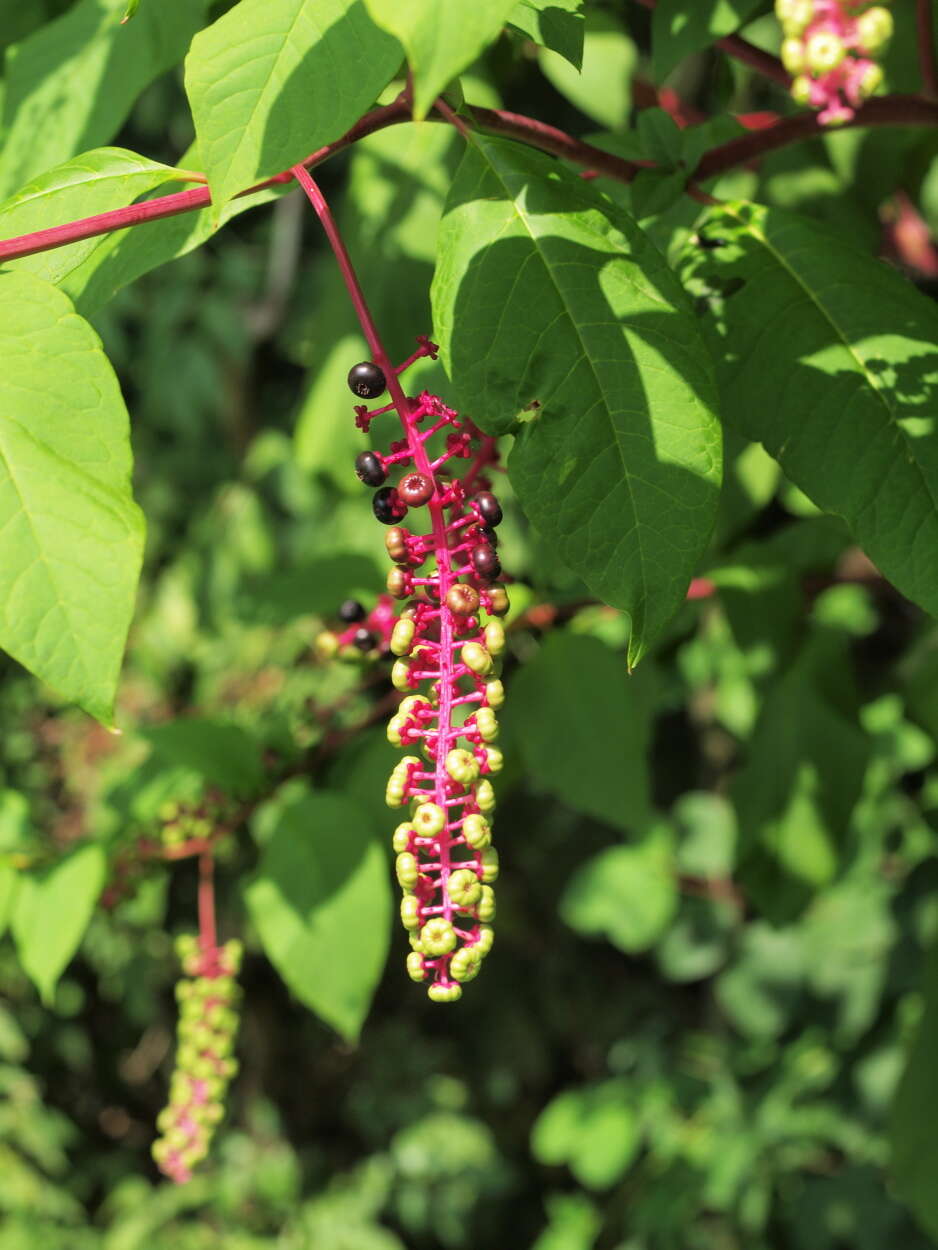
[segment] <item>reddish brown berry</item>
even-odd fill
[[[404,599],[411,593],[411,578],[401,567],[395,567],[389,570],[386,583],[388,592],[396,599]]]
[[[451,587],[446,596],[446,604],[453,613],[462,616],[469,616],[478,610],[480,600],[478,592],[475,588],[464,583],[457,583]]]
[[[483,520],[488,526],[497,527],[503,519],[503,513],[500,505],[495,495],[487,490],[476,495],[474,501]]]
[[[507,614],[510,606],[509,596],[503,586],[498,585],[490,587],[488,592],[490,601],[488,610],[491,615],[498,616],[503,616]]]
[[[409,556],[407,544],[408,531],[401,527],[395,526],[387,531],[385,541],[387,551],[392,560],[399,564],[409,564]]]
[[[404,475],[400,481],[397,488],[399,494],[408,506],[416,507],[427,503],[433,495],[434,489],[434,484],[431,478],[417,471],[413,471]]]
[[[492,547],[486,544],[481,544],[472,548],[470,555],[471,563],[477,575],[484,581],[494,581],[500,574],[501,568],[497,555]]]

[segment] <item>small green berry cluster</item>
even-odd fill
[[[153,1157],[162,1172],[176,1183],[184,1183],[207,1154],[216,1126],[224,1116],[224,1099],[228,1084],[237,1071],[237,1061],[232,1057],[238,1022],[237,1006],[240,993],[236,981],[242,958],[241,943],[232,940],[220,947],[204,947],[195,936],[187,935],[177,938],[176,949],[186,976],[177,983],[176,992],[180,1013],[177,1034],[176,1066],[171,1082],[169,1102],[156,1121],[161,1135],[152,1148]]]
[[[164,847],[170,851],[193,841],[201,841],[209,838],[234,817],[236,810],[235,802],[219,790],[211,788],[206,790],[199,802],[187,802],[180,800],[168,800],[159,807],[159,837]]]

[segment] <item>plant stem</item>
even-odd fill
[[[199,921],[199,939],[203,954],[215,951],[217,944],[214,885],[214,858],[211,849],[207,849],[201,855],[199,861],[198,909]]]
[[[923,85],[923,95],[933,99],[938,97],[938,63],[935,51],[935,37],[932,7],[932,0],[917,0],[917,31],[919,56]]]
[[[129,227],[205,208],[212,202],[208,187],[198,187],[0,242],[0,262],[16,259]],[[653,162],[629,162],[581,141],[541,121],[507,111],[472,107],[469,116],[483,130],[507,136],[628,184],[641,168],[654,168]],[[705,152],[694,174],[698,182],[748,163],[763,154],[825,132],[815,115],[804,113],[784,118],[772,125]],[[938,126],[938,102],[916,95],[895,95],[869,99],[841,129],[896,125],[917,126]],[[310,169],[369,134],[410,119],[404,103],[398,101],[368,114],[343,137],[306,158],[302,166]],[[286,184],[296,175],[288,169],[240,193],[237,199],[270,186]]]

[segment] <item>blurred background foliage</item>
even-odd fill
[[[345,1042],[293,997],[263,957],[244,897],[282,810],[301,811],[310,791],[345,795],[382,848],[394,823],[381,798],[391,760],[379,718],[389,688],[384,672],[318,665],[310,643],[339,602],[353,592],[370,602],[383,582],[383,537],[350,466],[359,443],[343,376],[364,351],[318,227],[295,193],[236,219],[201,248],[125,287],[95,318],[132,410],[137,494],[149,522],[146,573],[123,680],[117,738],[39,689],[12,661],[0,659],[0,847],[8,864],[49,860],[82,838],[104,845],[112,868],[169,799],[192,799],[230,776],[233,725],[250,795],[243,827],[226,844],[220,874],[220,930],[247,940],[240,1070],[210,1164],[182,1189],[159,1181],[148,1154],[173,1059],[173,935],[193,927],[195,869],[148,867],[114,905],[99,909],[48,1010],[23,973],[8,937],[0,950],[0,1250],[313,1250],[743,1250],[914,1250],[934,1244],[897,1199],[890,1169],[890,1112],[923,1012],[923,963],[937,931],[938,630],[880,579],[834,521],[820,518],[759,448],[731,441],[722,512],[705,569],[716,593],[687,604],[651,658],[630,678],[622,658],[628,623],[588,597],[507,501],[502,560],[516,577],[497,834],[504,864],[495,953],[460,1005],[441,1010],[405,979],[400,931],[357,1046]],[[650,16],[634,4],[589,5],[585,76],[508,34],[462,84],[469,99],[519,109],[627,153],[654,144],[677,159],[736,132],[725,112],[789,109],[784,94],[715,54],[693,48],[666,80],[705,122],[680,132],[651,101]],[[459,147],[452,131],[428,124],[379,133],[322,171],[393,355],[428,328],[435,224]],[[827,219],[878,249],[901,193],[938,221],[938,141],[930,131],[840,132],[777,154],[718,183],[716,195],[741,194]],[[176,70],[146,88],[116,142],[172,164],[193,138]],[[608,193],[625,198],[665,251],[686,240],[700,209],[658,171]],[[936,1023],[923,1033],[896,1111],[935,1123],[938,1097],[927,1056]],[[2,40],[18,41],[69,4],[0,1]],[[927,1140],[900,1186],[938,1237]],[[911,4],[898,4],[891,82],[913,90]],[[201,717],[206,759],[154,727]],[[747,37],[768,47],[778,35],[767,4],[747,4]],[[352,924],[385,926],[389,870]]]

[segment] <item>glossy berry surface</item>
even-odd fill
[[[367,652],[375,646],[376,640],[375,636],[367,629],[363,627],[356,631],[352,640],[354,646],[363,652]]]
[[[487,491],[479,493],[475,498],[475,503],[482,518],[486,525],[494,528],[500,524],[503,518],[502,509],[495,495]]]
[[[434,486],[432,480],[424,474],[415,471],[405,474],[401,479],[397,488],[399,494],[408,506],[420,506],[428,502],[433,494]]]
[[[374,487],[381,486],[386,480],[387,474],[379,457],[372,451],[364,451],[357,456],[355,462],[355,472],[359,479],[366,485]]]
[[[480,578],[489,581],[496,579],[502,570],[497,556],[492,547],[486,544],[480,544],[472,549],[470,557],[473,568]]]
[[[354,366],[349,372],[347,382],[352,393],[361,398],[373,399],[381,395],[386,390],[386,379],[382,370],[375,364],[371,362],[362,362]]]
[[[377,520],[384,524],[390,525],[401,519],[407,510],[396,489],[389,487],[384,487],[376,492],[372,501],[373,511]]]
[[[366,612],[362,604],[357,601],[352,599],[348,599],[342,603],[338,611],[338,616],[341,621],[351,624],[362,620],[366,617]]]

